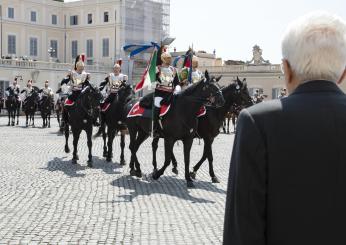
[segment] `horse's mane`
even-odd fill
[[[202,80],[197,83],[191,85],[187,88],[181,93],[178,95],[185,96],[189,96],[194,93],[196,89],[200,84],[202,82],[204,82]]]

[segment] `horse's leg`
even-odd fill
[[[190,160],[190,153],[193,141],[193,138],[187,138],[183,140],[184,146],[184,153],[185,171],[185,178],[187,182],[187,187],[190,188],[194,187],[193,181],[191,178],[189,170]]]
[[[9,109],[7,109],[8,113],[8,126],[10,126],[11,118],[11,113]]]
[[[214,139],[210,139],[209,141],[208,139],[207,150],[207,156],[209,164],[209,173],[213,183],[220,183],[220,182],[216,176],[215,175],[213,167],[213,157],[212,146]]]
[[[79,160],[78,153],[78,143],[81,131],[81,129],[74,129],[72,130],[73,136],[73,157],[72,162],[73,164],[77,164],[77,160]]]
[[[26,127],[28,127],[28,124],[29,116],[26,112]]]
[[[113,161],[112,160],[113,154],[113,143],[116,133],[116,132],[115,128],[108,127],[107,132],[108,137],[108,141],[107,143],[108,149],[106,161],[109,162]]]
[[[163,167],[157,171],[153,173],[152,174],[153,179],[156,180],[164,173],[165,169],[169,166],[173,152],[174,140],[170,138],[165,138],[164,142],[165,154],[165,161]]]
[[[48,118],[48,128],[52,127],[50,125],[50,123],[51,115],[49,113]]]
[[[190,173],[190,175],[194,180],[196,177],[197,172],[203,163],[207,158],[207,145],[205,137],[204,139],[204,147],[203,154],[200,160],[193,168],[193,172]]]
[[[122,129],[120,133],[121,135],[120,145],[121,149],[120,160],[120,165],[126,165],[125,157],[124,156],[125,140],[125,131],[123,130]]]
[[[32,126],[35,127],[35,112],[33,112],[31,116],[32,118]]]
[[[17,114],[17,120],[16,125],[19,125],[19,120],[20,108],[20,104],[19,104],[16,110]]]
[[[107,158],[108,154],[107,142],[107,138],[108,130],[109,130],[107,126],[107,133],[106,132],[106,128],[105,126],[103,126],[105,127],[98,129],[103,131],[101,131],[104,145],[103,146],[103,157]]]
[[[135,147],[136,141],[138,130],[129,130],[130,136],[130,141],[129,148],[131,152],[131,157],[129,166],[130,168],[130,175],[135,175],[134,162],[135,164],[135,157],[134,157],[136,153],[135,151]]]
[[[226,132],[226,124],[227,126],[226,120],[228,119],[225,118],[222,123],[222,128],[224,135]]]
[[[177,162],[177,161],[175,157],[173,150],[172,152],[172,156],[171,157],[173,168],[172,167],[172,172],[177,175],[178,175]]]
[[[92,132],[93,128],[92,125],[87,129],[86,133],[87,131],[87,138],[88,152],[89,150],[88,157],[88,161],[87,163],[88,167],[92,168],[93,167],[92,162],[93,162],[92,159]]]
[[[134,160],[135,168],[136,168],[135,175],[140,178],[142,177],[142,173],[140,168],[140,164],[136,155],[136,153],[138,150],[140,146],[148,137],[149,136],[145,131],[141,130],[138,133],[137,139],[136,140],[136,144],[134,150],[135,152],[134,156]]]
[[[227,134],[229,134],[230,133],[229,128],[230,121],[230,117],[228,117],[227,120]]]
[[[152,157],[153,172],[156,172],[157,170],[157,163],[156,154],[158,147],[159,137],[155,137],[152,142],[152,151],[153,159]]]
[[[68,153],[70,152],[70,149],[68,145],[69,133],[69,123],[68,125],[67,121],[68,120],[65,120],[64,129],[65,137],[65,152]],[[65,116],[65,119],[67,118]]]

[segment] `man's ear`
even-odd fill
[[[289,64],[288,60],[284,59],[282,60],[283,66],[283,70],[287,83],[291,83],[292,81],[293,76],[293,72],[290,64]]]
[[[341,84],[343,81],[344,80],[346,79],[346,67],[342,75],[338,81],[337,80],[337,84]]]

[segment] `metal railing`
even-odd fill
[[[218,73],[222,74],[227,73],[242,73],[261,72],[267,72],[282,73],[281,68],[281,66],[277,64],[272,64],[274,65],[261,65],[257,66],[253,65],[240,65],[220,66],[204,66],[200,68],[203,70],[207,70],[212,73]]]
[[[64,63],[49,62],[37,61],[26,60],[14,59],[0,59],[0,67],[16,68],[21,69],[19,68],[28,69],[50,70],[59,70],[64,71],[72,69],[73,65],[72,64]],[[112,68],[112,66],[104,65],[99,65],[95,64],[97,65],[86,65],[86,70],[90,72],[109,72]]]

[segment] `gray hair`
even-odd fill
[[[314,12],[299,19],[290,24],[285,33],[282,42],[282,58],[288,61],[294,73],[301,82],[312,80],[321,80],[338,81],[341,77],[346,68],[346,24],[344,20],[337,16],[324,12]]]

